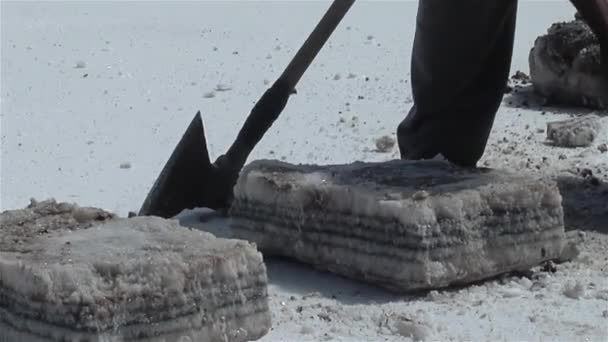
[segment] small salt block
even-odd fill
[[[551,102],[557,104],[582,106],[591,108],[602,109],[608,109],[608,80],[602,67],[599,40],[584,21],[579,18],[569,22],[553,24],[548,30],[546,34],[537,38],[529,55],[529,65],[532,82],[535,90]]]
[[[592,114],[567,120],[551,122],[547,123],[547,139],[551,140],[554,145],[562,147],[586,147],[592,144],[601,131],[601,125],[599,116]]]
[[[97,208],[81,208],[75,205],[48,200],[33,203],[25,209],[6,211],[0,214],[0,341],[251,341],[265,335],[270,327],[267,290],[267,276],[261,253],[251,244],[244,241],[215,238],[211,234],[179,226],[177,221],[152,217],[118,218]]]
[[[396,160],[379,163],[356,163],[341,165],[295,165],[272,160],[257,160],[244,168],[234,189],[234,200],[230,210],[232,231],[235,237],[255,242],[263,253],[290,257],[313,265],[317,268],[355,279],[368,282],[399,292],[434,289],[456,284],[465,284],[509,272],[527,270],[547,260],[559,258],[566,245],[561,197],[556,183],[552,180],[488,169],[470,169],[460,168],[443,161],[410,161]]]

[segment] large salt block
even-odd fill
[[[601,65],[601,61],[599,40],[581,18],[568,22],[553,24],[548,30],[546,34],[537,38],[529,55],[529,65],[531,78],[535,90],[555,104],[575,105],[601,109],[608,109],[608,79]]]
[[[244,241],[217,238],[210,234],[179,226],[177,221],[150,217],[120,219],[94,208],[83,208],[51,200],[38,203],[34,202],[26,209],[9,211],[0,214],[0,341],[243,341],[254,340],[264,335],[270,327],[266,270],[261,255],[253,245]]]
[[[560,195],[556,184],[550,180],[486,169],[463,169],[441,161],[392,161],[380,163],[356,163],[345,165],[294,165],[271,160],[258,160],[245,167],[235,187],[235,197],[230,212],[234,236],[254,242],[265,253],[291,257],[338,274],[370,282],[397,291],[439,288],[453,284],[468,283],[512,271],[528,269],[546,260],[559,258],[566,244]]]

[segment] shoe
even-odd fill
[[[429,124],[416,119],[415,111],[416,111],[415,105],[408,115],[399,125],[397,131],[397,138],[401,159],[406,160],[414,160],[431,159],[440,153],[439,138],[440,129],[434,125]]]

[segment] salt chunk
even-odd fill
[[[604,82],[601,69],[600,47],[595,39],[592,31],[581,19],[552,25],[546,33],[535,40],[528,59],[531,79],[536,92],[558,104],[581,106],[602,109],[608,108],[608,83]]]
[[[415,341],[423,341],[428,338],[429,334],[430,334],[429,329],[426,325],[420,322],[415,321],[402,315],[393,314],[389,316],[388,321],[389,329],[395,334],[404,337],[410,338]]]
[[[502,294],[503,298],[512,298],[521,296],[523,293],[521,289],[513,287],[509,288],[504,288],[499,291]]]
[[[585,291],[584,286],[580,281],[576,281],[574,285],[570,283],[566,284],[563,290],[563,293],[566,297],[574,299],[578,299],[582,298],[585,294]]]
[[[430,196],[428,192],[424,190],[419,190],[421,191],[417,191],[412,195],[412,199],[419,201],[426,199]]]
[[[600,118],[596,115],[588,115],[586,116],[573,118],[568,120],[553,122],[549,122],[547,125],[547,139],[551,140],[556,146],[567,147],[585,147],[590,146],[599,134],[601,129]]]
[[[608,301],[608,290],[599,290],[601,291],[597,291],[594,298],[606,301]]]
[[[377,138],[375,142],[376,148],[377,151],[383,153],[390,152],[393,148],[394,147],[396,142],[394,138],[388,135],[384,135],[383,137]]]
[[[523,277],[519,279],[518,283],[525,289],[529,289],[532,287],[533,283],[529,278]]]

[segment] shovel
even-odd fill
[[[240,172],[252,150],[284,109],[290,95],[295,92],[295,86],[352,5],[355,0],[335,0],[285,70],[272,86],[267,90],[253,108],[233,143],[225,154],[220,156],[215,162],[211,163],[207,147],[204,129],[200,111],[194,117],[148,194],[138,214],[142,216],[157,216],[165,218],[173,217],[185,209],[200,208],[210,208],[215,210],[224,211],[229,207],[233,197],[233,189]]]

